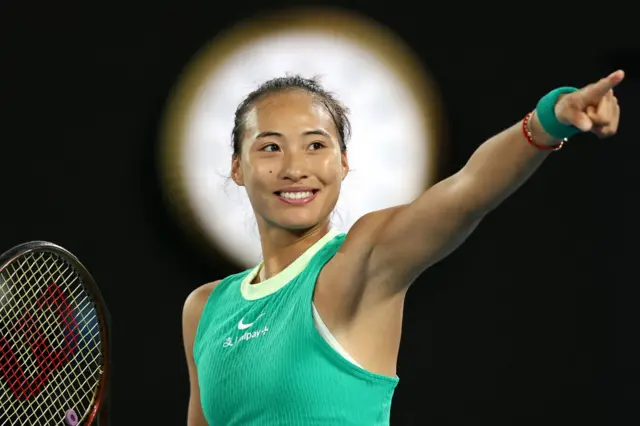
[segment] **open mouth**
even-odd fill
[[[315,197],[319,190],[313,189],[312,190],[296,191],[276,191],[275,194],[281,200],[288,203],[293,204],[303,204],[312,201]]]

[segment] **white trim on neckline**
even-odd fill
[[[283,287],[301,273],[308,264],[314,255],[330,241],[334,239],[340,232],[331,228],[328,233],[310,247],[293,262],[282,271],[271,278],[255,284],[250,284],[254,279],[262,267],[263,263],[262,261],[248,273],[241,283],[240,290],[243,297],[247,300],[256,300],[271,294]]]

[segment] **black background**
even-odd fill
[[[524,116],[547,91],[561,85],[582,86],[622,66],[628,77],[616,92],[623,110],[618,136],[604,142],[591,135],[578,135],[561,151],[554,153],[534,177],[490,216],[458,251],[423,275],[408,295],[398,374],[401,378],[392,407],[392,425],[500,425],[635,424],[639,418],[633,411],[640,401],[637,339],[637,284],[633,244],[639,231],[634,221],[638,165],[636,159],[639,42],[620,33],[622,26],[594,15],[587,32],[559,28],[557,17],[524,22],[516,12],[506,18],[452,4],[444,11],[421,14],[409,6],[349,2],[350,7],[392,28],[416,52],[437,81],[444,100],[448,157],[443,177],[459,169],[481,142]],[[185,297],[194,287],[237,271],[233,265],[210,261],[195,250],[169,216],[162,201],[156,166],[159,119],[177,75],[199,48],[235,21],[288,4],[284,2],[230,5],[188,2],[140,7],[6,2],[1,7],[0,121],[1,251],[34,238],[56,242],[75,253],[91,271],[101,287],[114,321],[113,425],[156,424],[185,425],[189,383],[181,338],[181,310]]]

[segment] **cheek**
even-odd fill
[[[325,158],[321,165],[321,172],[323,179],[327,184],[336,182],[340,183],[342,179],[342,168],[340,160],[338,160],[335,157]]]
[[[276,171],[275,165],[268,161],[262,161],[258,162],[254,161],[245,170],[245,180],[248,191],[252,192],[253,189],[262,191],[266,187],[271,185],[275,175]]]

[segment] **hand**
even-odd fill
[[[558,120],[564,124],[570,124],[585,132],[589,131],[601,138],[612,136],[617,132],[620,114],[620,108],[617,100],[613,93],[613,89],[624,79],[624,73],[621,69],[610,75],[575,92],[560,97],[555,106],[555,113]]]

